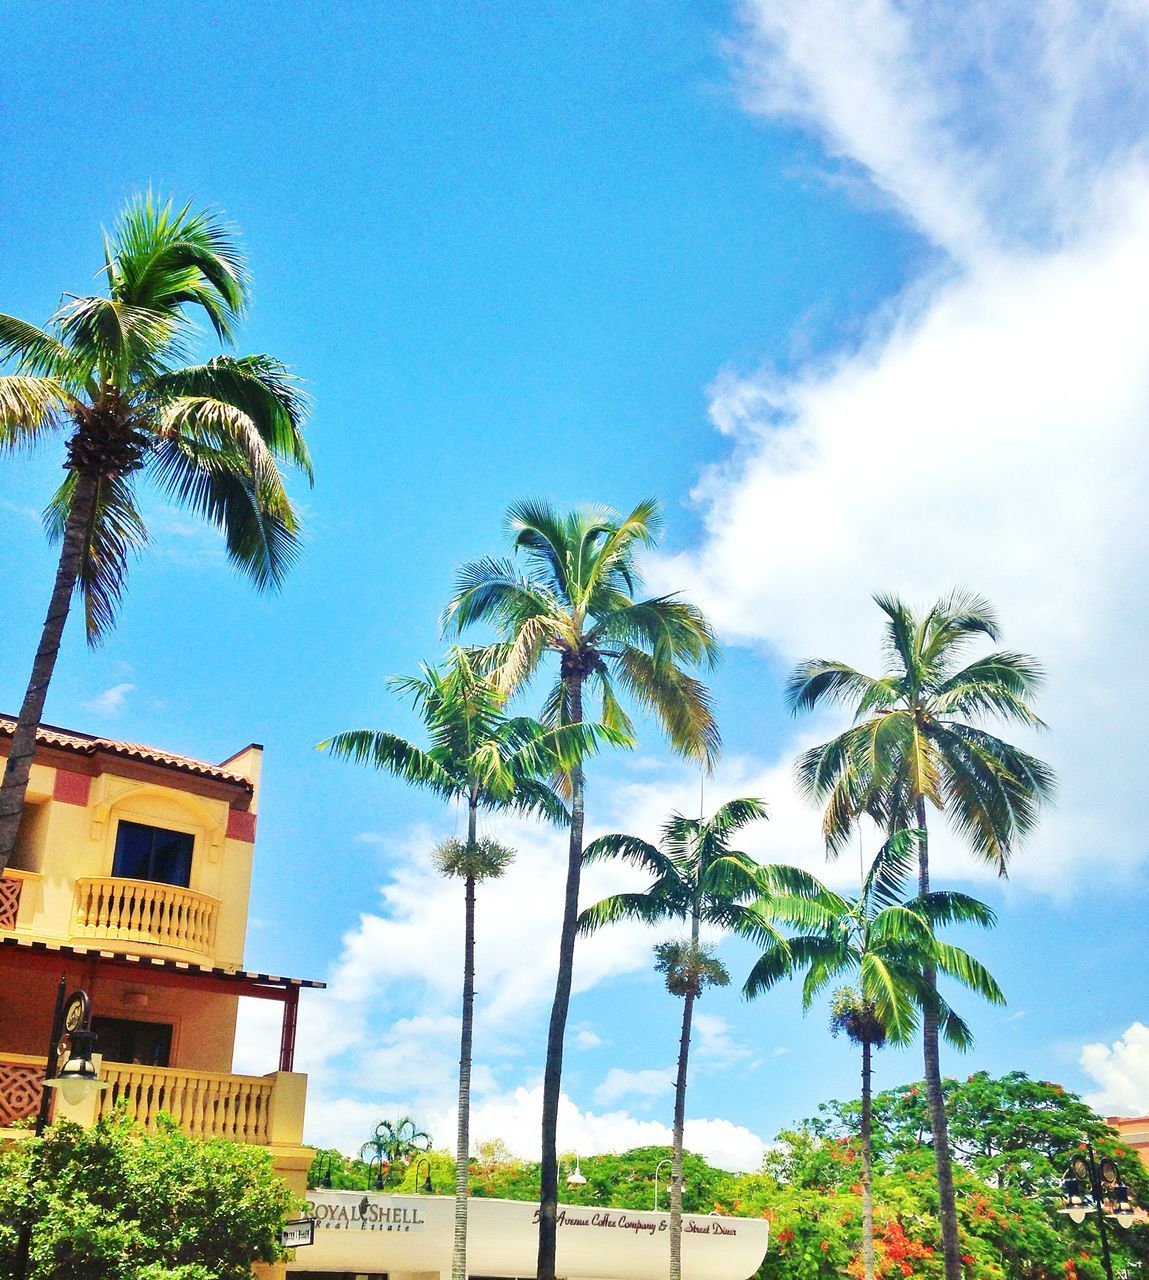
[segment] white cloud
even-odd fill
[[[1100,1086],[1097,1092],[1085,1095],[1085,1101],[1100,1113],[1137,1116],[1149,1113],[1149,1027],[1135,1020],[1113,1045],[1097,1043],[1083,1046],[1079,1061],[1081,1069]]]
[[[603,1046],[606,1042],[590,1027],[583,1026],[574,1029],[575,1046],[581,1050],[589,1050]]]
[[[1040,708],[1053,732],[1027,745],[1051,761],[1062,778],[1057,812],[1013,865],[1016,878],[1063,894],[1104,848],[1108,865],[1131,877],[1146,857],[1139,815],[1139,750],[1149,709],[1149,684],[1124,678],[1128,656],[1149,642],[1149,610],[1137,589],[1149,547],[1143,504],[1149,465],[1142,437],[1149,409],[1149,175],[1133,144],[1149,122],[1139,51],[1149,45],[1149,15],[1142,9],[1064,2],[1043,18],[1025,18],[1015,6],[897,7],[885,0],[775,0],[743,6],[744,32],[734,47],[750,109],[798,116],[863,171],[949,257],[945,269],[916,282],[878,318],[862,344],[823,364],[793,371],[724,372],[711,389],[711,419],[735,443],[731,459],[705,473],[694,495],[706,522],[702,547],[654,564],[655,587],[684,589],[705,608],[727,638],[768,647],[786,661],[812,656],[840,657],[871,671],[880,665],[875,591],[892,590],[921,605],[960,585],[986,594],[1002,611],[1006,645],[1038,654],[1050,673]],[[797,811],[789,781],[769,761],[742,765],[746,778],[758,774],[784,823]],[[791,761],[803,742],[842,727],[841,717],[802,722],[779,756]],[[945,876],[973,866],[956,845],[940,842],[938,867]],[[1121,103],[1108,120],[1100,105]]]
[[[121,713],[125,708],[129,694],[137,688],[133,683],[123,682],[110,687],[92,699],[81,704],[85,709],[99,715],[115,715]]]
[[[673,1090],[675,1077],[675,1067],[670,1066],[662,1068],[654,1068],[631,1071],[620,1068],[611,1068],[594,1093],[595,1101],[605,1106],[624,1098],[632,1096],[648,1100],[665,1095]]]

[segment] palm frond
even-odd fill
[[[184,435],[162,441],[150,456],[156,482],[181,504],[195,511],[224,533],[228,557],[262,589],[279,588],[298,553],[301,531],[296,513],[280,487],[260,487],[249,473],[247,456],[233,446],[217,448]]]
[[[0,452],[33,446],[47,434],[63,429],[69,420],[69,409],[74,402],[71,394],[59,380],[49,377],[20,374],[0,375]]]
[[[136,506],[130,482],[120,477],[100,477],[95,482],[97,487],[91,514],[83,535],[82,552],[76,587],[83,603],[88,645],[97,646],[113,628],[123,595],[129,557],[140,550],[147,539],[147,532]],[[61,541],[75,498],[78,478],[75,472],[69,472],[44,512],[45,527],[51,541]]]
[[[713,713],[710,692],[703,683],[690,676],[673,661],[661,661],[637,648],[627,646],[616,657],[616,666],[620,682],[635,701],[654,714],[662,725],[672,747],[677,753],[705,764],[708,769],[712,768],[721,750],[721,739]]]
[[[243,415],[245,437],[254,431],[267,452],[275,459],[289,461],[313,481],[313,468],[303,433],[309,407],[309,400],[299,379],[282,363],[266,355],[249,355],[241,357],[220,356],[206,363],[166,371],[153,377],[143,389],[143,394],[163,406],[169,402],[200,401],[210,404],[223,403]]]
[[[390,773],[413,785],[425,788],[447,797],[463,794],[466,789],[467,777],[449,771],[429,753],[393,734],[378,730],[362,729],[339,733],[317,744],[317,748],[337,758],[371,766]]]

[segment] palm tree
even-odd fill
[[[185,363],[195,332],[193,312],[205,316],[221,343],[230,345],[246,302],[247,278],[243,256],[227,228],[211,214],[154,202],[150,194],[130,201],[104,246],[105,295],[66,298],[46,328],[0,314],[0,361],[12,361],[14,371],[0,376],[0,451],[33,446],[52,434],[65,434],[65,479],[45,513],[50,534],[62,544],[54,586],[0,789],[0,872],[12,857],[40,721],[74,590],[83,598],[89,643],[97,643],[114,624],[130,556],[148,537],[135,495],[135,476],[144,471],[172,498],[223,530],[230,559],[261,588],[278,586],[297,552],[299,524],[278,468],[285,461],[312,475],[302,431],[306,407],[298,382],[281,362],[265,355],[217,356],[202,364]]]
[[[886,672],[871,678],[840,662],[817,659],[802,663],[788,682],[788,697],[793,710],[812,709],[827,701],[851,705],[855,723],[838,737],[805,753],[798,762],[798,781],[807,794],[825,805],[823,832],[831,856],[843,848],[862,816],[872,819],[885,834],[908,828],[918,829],[918,893],[924,897],[930,891],[927,805],[944,813],[974,854],[1005,876],[1014,845],[1032,829],[1054,789],[1053,773],[1041,761],[986,731],[976,721],[997,719],[1033,729],[1044,727],[1029,705],[1043,678],[1038,662],[1026,654],[998,650],[962,664],[968,645],[981,637],[996,642],[1000,630],[991,606],[982,598],[955,591],[919,617],[895,596],[874,597],[885,616]],[[937,1169],[946,1280],[961,1280],[961,1253],[941,1077],[937,1022],[928,1006],[923,1015],[924,1071]]]
[[[579,929],[586,934],[603,925],[628,918],[653,923],[676,919],[689,925],[689,938],[662,943],[655,947],[657,970],[665,975],[668,991],[684,998],[675,1094],[670,1203],[670,1280],[680,1280],[683,1144],[688,1061],[694,1002],[707,986],[726,986],[730,978],[722,964],[700,940],[701,925],[738,929],[757,921],[745,906],[761,893],[758,864],[746,854],[728,847],[732,837],[751,822],[767,817],[765,802],[753,798],[732,800],[721,807],[709,821],[673,815],[663,828],[660,848],[634,837],[616,834],[601,837],[586,848],[584,863],[610,857],[632,862],[655,877],[647,891],[617,894],[585,910],[579,918]]]
[[[425,723],[432,745],[425,750],[389,732],[359,729],[339,734],[319,746],[338,757],[367,763],[449,799],[465,801],[467,808],[467,841],[452,840],[439,847],[434,857],[441,872],[465,880],[465,931],[456,1169],[453,1280],[463,1280],[466,1268],[467,1206],[470,1086],[473,1032],[476,883],[500,875],[514,855],[498,842],[478,837],[479,809],[519,808],[561,822],[568,820],[564,805],[545,780],[574,758],[595,749],[599,742],[616,736],[580,724],[548,728],[527,717],[508,717],[505,713],[506,693],[479,671],[466,649],[452,649],[445,673],[425,664],[418,676],[395,678],[391,685],[412,698]]]
[[[380,1168],[378,1176],[380,1186],[391,1180],[400,1165],[405,1166],[415,1154],[431,1150],[431,1139],[429,1134],[421,1130],[411,1116],[405,1114],[394,1120],[385,1119],[378,1122],[369,1139],[359,1149],[359,1157],[370,1165],[377,1162]]]
[[[806,1010],[829,983],[846,975],[857,976],[858,990],[844,988],[833,994],[831,1033],[845,1032],[862,1049],[862,1101],[861,1126],[864,1280],[874,1280],[873,1173],[871,1086],[872,1052],[886,1042],[907,1044],[917,1032],[921,1015],[930,1014],[951,1044],[963,1050],[973,1044],[968,1025],[938,994],[935,978],[939,971],[994,1004],[1005,1003],[999,987],[983,965],[963,950],[938,939],[936,927],[953,922],[991,928],[995,915],[986,905],[961,893],[933,892],[902,902],[902,890],[911,872],[918,832],[900,831],[886,842],[865,878],[856,900],[835,894],[806,873],[793,868],[771,867],[763,872],[768,891],[754,908],[765,927],[746,931],[767,941],[743,988],[748,999],[765,993],[785,977],[804,970],[803,1005]],[[777,935],[779,922],[798,929],[789,939]]]
[[[609,508],[580,508],[561,514],[543,501],[512,505],[507,515],[516,550],[523,552],[530,572],[520,576],[511,560],[484,559],[464,565],[444,620],[455,632],[477,623],[493,624],[501,643],[493,649],[503,687],[512,688],[531,679],[548,653],[558,656],[558,674],[546,698],[542,719],[549,724],[576,724],[586,719],[583,702],[597,703],[598,721],[618,734],[631,735],[634,725],[619,699],[619,689],[656,717],[677,752],[710,765],[719,753],[719,737],[706,687],[686,669],[713,666],[720,653],[713,633],[699,609],[673,595],[634,599],[640,581],[635,558],[640,547],[655,544],[660,523],[658,503],[646,500],[621,520]],[[572,979],[584,831],[585,779],[580,759],[565,772],[571,817],[556,991],[549,1024],[543,1087],[538,1280],[554,1280],[558,1181],[557,1125],[565,1031]]]

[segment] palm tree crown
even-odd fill
[[[659,847],[628,835],[606,835],[592,842],[583,854],[586,864],[610,857],[631,862],[654,877],[647,891],[615,894],[584,910],[579,917],[579,929],[586,934],[603,925],[630,918],[653,924],[675,919],[689,924],[693,935],[702,923],[724,929],[740,929],[758,920],[748,906],[761,893],[760,866],[747,854],[730,848],[730,841],[744,826],[767,817],[767,806],[759,799],[749,798],[728,801],[709,820],[688,818],[676,813],[664,824]]]
[[[230,559],[261,586],[279,585],[296,551],[299,525],[278,469],[282,461],[313,474],[302,432],[306,405],[298,382],[281,362],[267,355],[218,356],[203,363],[186,364],[196,334],[191,312],[201,312],[221,342],[230,345],[246,304],[247,274],[241,251],[225,226],[210,214],[158,203],[149,195],[130,202],[104,245],[104,295],[66,298],[46,329],[0,314],[0,358],[14,362],[14,371],[0,377],[0,450],[35,445],[53,434],[66,434],[66,477],[47,512],[50,531],[61,537],[85,479],[95,487],[79,579],[90,640],[98,640],[114,622],[129,554],[147,538],[131,478],[142,470],[179,503],[193,508],[223,531]]]
[[[637,548],[655,543],[660,524],[657,502],[646,501],[621,520],[606,508],[578,508],[562,515],[543,502],[522,502],[507,513],[516,549],[524,554],[530,572],[521,576],[512,560],[484,559],[462,567],[459,588],[444,614],[447,625],[457,631],[479,622],[493,624],[504,643],[496,651],[503,686],[513,688],[531,677],[548,651],[559,656],[557,677],[545,700],[544,721],[569,724],[585,718],[573,702],[585,690],[599,702],[601,723],[622,733],[633,733],[633,725],[619,698],[620,689],[658,717],[676,751],[712,762],[720,742],[706,688],[684,668],[714,665],[719,653],[713,633],[698,608],[672,595],[637,600],[633,597],[640,580],[635,560]]]
[[[769,867],[762,874],[769,891],[750,909],[751,924],[742,932],[766,944],[742,988],[748,998],[758,997],[786,978],[803,971],[802,1001],[806,1010],[832,982],[856,977],[862,1001],[891,1043],[906,1044],[916,1035],[923,1010],[933,1011],[948,1042],[963,1050],[973,1043],[967,1024],[937,991],[928,974],[934,969],[995,1004],[1005,1003],[1001,991],[984,966],[967,952],[937,937],[936,928],[953,922],[991,928],[995,918],[990,907],[963,893],[939,891],[903,901],[902,889],[912,872],[917,832],[900,831],[887,841],[865,877],[859,897],[852,899],[832,891],[808,873],[792,867]],[[795,930],[785,937],[779,927]]]
[[[1043,680],[1040,665],[1026,654],[998,650],[961,665],[967,647],[976,638],[998,639],[998,624],[986,600],[957,592],[938,602],[920,619],[895,597],[877,596],[874,600],[885,614],[886,673],[872,678],[841,662],[818,659],[802,663],[789,681],[787,695],[794,710],[811,709],[827,701],[848,703],[853,709],[856,724],[838,737],[802,755],[797,774],[805,792],[826,805],[823,828],[829,852],[839,852],[862,814],[871,817],[888,834],[902,827],[924,827],[924,804],[945,811],[975,853],[1005,875],[1014,843],[1033,828],[1041,805],[1053,794],[1053,773],[1039,760],[970,722],[990,717],[1036,729],[1043,726],[1028,702]]]
[[[448,799],[464,799],[471,810],[513,807],[539,813],[559,823],[566,820],[566,810],[545,778],[561,770],[572,752],[592,751],[607,735],[582,725],[548,729],[530,717],[506,715],[507,694],[478,669],[473,653],[458,647],[451,649],[445,671],[424,663],[418,675],[391,679],[391,686],[411,697],[426,726],[431,745],[423,749],[388,731],[364,729],[343,732],[318,745],[337,757],[371,765]],[[470,830],[467,844],[475,844],[476,832]]]

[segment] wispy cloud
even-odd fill
[[[110,687],[92,699],[81,704],[87,710],[100,715],[112,716],[123,712],[127,704],[128,696],[137,688],[133,683],[123,682]]]

